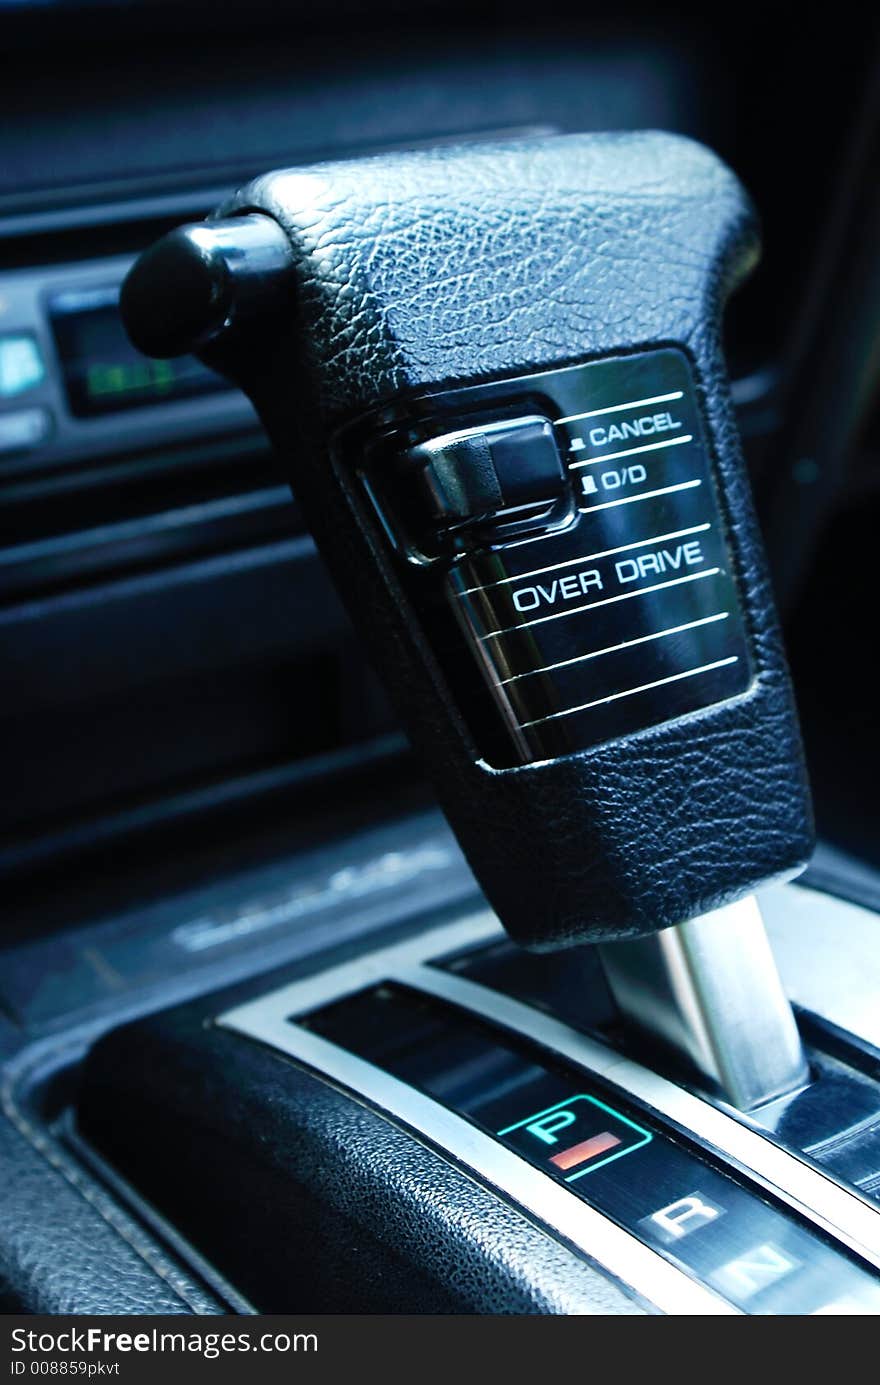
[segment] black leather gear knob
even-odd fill
[[[202,353],[248,392],[261,413],[337,584],[387,680],[405,726],[432,773],[442,804],[492,905],[516,940],[537,949],[630,936],[670,926],[802,868],[813,845],[809,796],[791,691],[731,407],[719,336],[724,301],[757,258],[753,213],[737,180],[711,152],[678,136],[647,134],[557,137],[414,152],[272,173],[253,182],[219,213],[224,236],[234,238],[235,218],[270,217],[286,234],[283,311],[244,315],[234,331],[215,333]]]

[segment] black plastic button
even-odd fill
[[[292,290],[293,251],[287,235],[270,216],[254,213],[180,227],[161,238],[140,256],[128,273],[121,287],[120,308],[124,324],[133,344],[147,356],[168,359],[198,350],[242,320],[284,307]]]
[[[407,461],[420,481],[426,518],[437,528],[461,527],[475,521],[507,518],[510,512],[529,507],[550,507],[561,498],[566,486],[566,475],[549,420],[536,415],[451,432],[416,445],[407,452]]]

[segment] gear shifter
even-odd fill
[[[743,1110],[802,1085],[806,1063],[751,892],[802,868],[812,847],[809,799],[790,688],[733,418],[719,342],[722,305],[757,255],[751,210],[735,178],[705,148],[665,134],[562,137],[410,153],[272,174],[249,185],[214,220],[166,236],[136,264],[123,289],[123,312],[134,342],[157,356],[193,349],[248,391],[264,419],[339,587],[387,679],[408,732],[430,767],[444,808],[490,901],[514,939],[535,950],[599,942],[613,991],[629,1022],[670,1046]]]

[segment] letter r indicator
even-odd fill
[[[723,1209],[698,1192],[692,1192],[661,1208],[641,1220],[640,1224],[650,1235],[666,1244],[673,1244],[721,1217],[725,1213]]]

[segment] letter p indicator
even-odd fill
[[[590,1094],[578,1093],[529,1115],[497,1132],[498,1137],[538,1166],[569,1183],[649,1144],[653,1135],[626,1115]]]
[[[525,1127],[527,1132],[547,1145],[555,1145],[558,1141],[558,1132],[575,1123],[577,1115],[569,1109],[563,1108],[549,1111],[528,1123]]]

